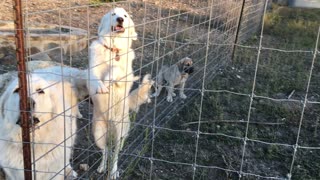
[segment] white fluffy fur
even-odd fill
[[[90,95],[98,93],[107,93],[109,84],[103,83],[103,81],[107,81],[111,79],[115,80],[117,78],[111,74],[106,74],[106,72],[111,72],[112,67],[119,67],[118,64],[123,64],[127,63],[128,66],[122,68],[128,67],[129,72],[130,70],[132,61],[135,57],[133,50],[131,48],[132,40],[137,40],[137,34],[134,28],[134,24],[129,15],[123,8],[114,8],[102,17],[99,27],[98,34],[99,38],[90,45],[89,49],[89,60],[90,80],[88,85],[89,89]],[[118,24],[117,18],[123,18],[123,26],[126,30],[122,33],[118,33],[113,31],[110,29]],[[105,46],[110,48],[119,50],[118,54],[121,56],[119,61],[113,61],[118,53],[106,48]],[[126,74],[122,74],[121,73],[122,77]],[[125,73],[129,74],[130,72]]]
[[[129,106],[130,110],[137,112],[138,112],[141,105],[145,103],[150,103],[151,101],[149,92],[154,82],[155,81],[151,80],[151,76],[152,75],[149,74],[145,75],[142,81],[141,85],[139,85],[139,87],[131,92],[129,96]]]
[[[76,115],[79,114],[77,106],[77,94],[73,89],[73,85],[67,81],[63,82],[53,76],[32,74],[28,77],[29,84],[29,98],[34,99],[35,105],[31,115],[41,121],[35,127],[31,136],[34,143],[31,146],[33,154],[36,160],[35,166],[37,171],[36,174],[37,179],[50,179],[54,176],[54,179],[65,179],[63,170],[65,166],[64,160],[68,165],[71,154],[73,145],[75,140],[76,124]],[[21,127],[16,124],[20,115],[19,104],[20,98],[18,93],[14,92],[18,86],[18,81],[16,77],[10,84],[0,98],[0,138],[5,140],[0,140],[0,166],[5,172],[7,179],[24,179],[21,135]],[[69,176],[77,176],[69,164],[66,170]],[[65,137],[72,137],[67,139],[64,147]],[[45,93],[39,93],[40,89]],[[64,116],[60,114],[65,111]],[[62,133],[65,129],[66,134]],[[54,175],[59,172],[57,176]]]
[[[119,175],[117,166],[118,164],[118,156],[119,152],[122,148],[125,139],[130,128],[129,111],[129,103],[128,96],[133,83],[136,79],[133,74],[132,62],[135,57],[135,55],[131,47],[132,40],[136,40],[137,35],[134,28],[134,24],[127,12],[122,8],[115,8],[108,12],[102,19],[99,28],[99,39],[93,42],[90,47],[89,62],[90,80],[88,83],[88,88],[94,105],[93,120],[93,132],[97,146],[102,150],[103,154],[102,160],[98,170],[99,173],[106,171],[107,163],[107,141],[113,140],[113,144],[115,145],[111,163],[112,167],[111,172],[109,172],[111,179],[116,179]],[[112,31],[112,27],[116,26],[118,22],[116,19],[120,17],[124,19],[122,27],[126,30],[122,33]],[[116,53],[104,47],[104,44],[110,48],[115,48],[119,50],[120,60],[115,59]]]
[[[25,64],[27,65],[27,70],[30,71],[34,71],[34,70],[46,68],[54,66],[60,66],[60,63],[55,62],[51,61],[29,61]],[[0,75],[0,91],[1,95],[2,93],[11,81],[17,76],[17,72],[16,71],[12,71]]]

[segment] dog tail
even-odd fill
[[[144,77],[141,84],[138,88],[132,91],[129,95],[129,109],[133,111],[138,112],[141,105],[145,103],[150,103],[151,101],[149,96],[149,92],[151,87],[154,83],[155,82],[151,79],[151,75],[149,74],[148,74],[144,76]]]

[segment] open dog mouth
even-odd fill
[[[126,32],[125,31],[125,29],[122,25],[118,25],[116,26],[112,26],[111,29],[113,32],[122,33]]]

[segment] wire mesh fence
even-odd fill
[[[47,1],[29,0],[23,2],[25,41],[28,76],[28,87],[31,109],[31,150],[32,174],[34,179],[65,179],[69,178],[90,179],[119,178],[124,179],[285,179],[306,177],[315,178],[319,176],[314,168],[308,168],[307,156],[312,159],[317,159],[319,155],[318,127],[319,113],[319,84],[316,79],[319,75],[318,51],[319,31],[318,37],[314,37],[314,46],[307,49],[290,49],[275,47],[269,42],[271,38],[264,35],[264,17],[269,6],[268,1],[252,0],[190,0],[170,1],[164,0],[154,1],[124,1],[109,3],[96,3],[84,1]],[[90,94],[88,88],[95,83],[91,73],[96,67],[91,67],[92,53],[92,45],[102,36],[98,34],[102,16],[117,6],[124,8],[134,23],[134,28],[138,35],[129,48],[127,40],[119,46],[120,53],[104,61],[117,66],[116,58],[119,54],[127,62],[122,79],[104,81],[111,85],[108,95]],[[19,118],[18,96],[14,94],[18,86],[16,75],[16,65],[1,65],[2,95],[0,101],[1,110],[0,117],[3,122],[1,129],[0,145],[5,151],[0,157],[0,165],[9,179],[23,177],[23,163],[7,163],[18,156],[17,160],[22,160],[21,148],[20,127],[16,122]],[[152,97],[150,103],[145,102],[137,109],[129,109],[131,93],[147,84],[142,78],[149,73],[155,83],[150,91],[155,91],[162,68],[166,66],[174,66],[186,57],[192,58],[194,70],[187,78],[183,98],[180,93],[169,102],[167,96],[168,84],[163,84],[166,90],[156,97]],[[7,57],[15,50],[11,19],[11,15],[6,16],[2,13],[1,33],[4,37],[1,43],[5,45],[3,57]],[[102,114],[106,121],[104,133],[97,138],[98,125],[97,108],[106,106],[106,110]],[[131,68],[129,63],[130,53],[134,53],[135,57]],[[121,115],[112,115],[117,107],[122,111]],[[117,95],[117,91],[122,92],[121,83],[125,83],[123,95]],[[100,141],[106,141],[104,149],[97,145]],[[122,144],[122,148],[117,159],[117,146]],[[12,14],[13,10],[9,8],[2,11]],[[174,87],[175,92],[181,91],[182,87]],[[163,71],[170,76],[176,72]],[[133,76],[139,76],[138,80],[129,79]],[[10,1],[3,2],[10,7]],[[114,72],[108,68],[105,73]],[[114,165],[119,166],[114,173]],[[123,53],[122,49],[130,49]],[[100,102],[101,97],[107,98]],[[115,130],[120,127],[120,133]],[[128,131],[123,129],[130,126]]]

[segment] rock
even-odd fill
[[[51,59],[48,55],[47,53],[39,53],[32,55],[29,57],[33,60],[40,60],[47,61],[51,61]]]

